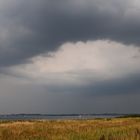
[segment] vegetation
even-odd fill
[[[56,120],[52,121],[46,120],[26,121],[1,121],[0,124],[0,140],[140,140],[140,118],[138,117],[136,118],[124,118],[104,119],[84,120]]]

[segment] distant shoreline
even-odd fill
[[[42,114],[36,113],[38,114],[34,113],[36,114],[32,113],[34,114],[31,113],[31,114],[26,113],[28,114],[24,113],[18,113],[20,114],[16,113],[18,114],[14,113],[16,114],[0,114],[0,116],[12,116],[16,115],[14,116],[18,115],[16,116],[21,115],[29,115],[27,116],[34,115],[47,116],[72,116],[85,115],[124,115],[125,116],[130,115],[134,116],[132,115],[140,115],[138,112],[138,114],[132,113],[90,113],[92,114],[88,113],[90,114],[86,113],[85,114],[83,113],[79,113],[75,114],[77,113],[69,114]]]
[[[0,115],[0,120],[28,120],[41,119],[56,120],[63,120],[67,119],[65,120],[74,119],[95,119],[99,118],[99,119],[103,118],[101,119],[106,118],[123,118],[136,117],[140,117],[140,114],[120,114],[114,113],[108,114],[110,113],[105,113],[103,114],[7,114],[3,115],[5,114]]]

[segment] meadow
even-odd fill
[[[84,120],[39,120],[19,121],[1,121],[0,124],[0,140],[140,140],[140,118],[138,117],[136,118],[120,118],[104,119]]]

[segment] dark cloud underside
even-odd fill
[[[1,22],[0,27],[1,31],[0,56],[0,66],[6,66],[23,63],[29,58],[33,56],[38,55],[45,52],[56,50],[62,43],[67,42],[83,41],[101,39],[106,39],[115,40],[124,43],[139,45],[140,43],[139,37],[140,35],[140,25],[139,10],[137,10],[136,15],[133,7],[131,7],[131,3],[129,0],[119,1],[112,0],[102,1],[103,0],[97,1],[96,0],[90,1],[76,0],[68,1],[62,0],[58,1],[54,0],[39,0],[41,1],[34,0],[30,0],[26,2],[22,0],[16,1],[16,0],[11,4],[6,4],[2,11],[0,15]]]

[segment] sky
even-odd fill
[[[65,114],[78,113],[140,113],[140,101],[140,40],[140,0],[64,0],[9,0],[0,0],[0,114],[21,113]]]

